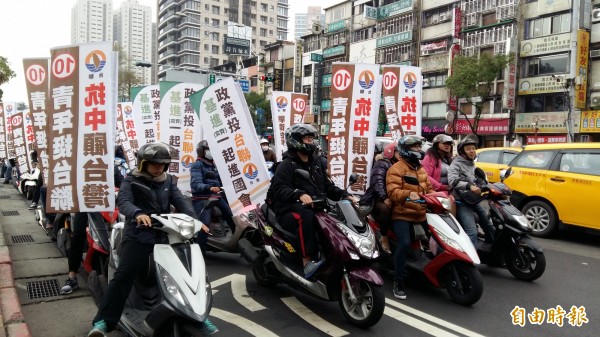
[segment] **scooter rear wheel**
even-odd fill
[[[446,288],[449,295],[455,303],[467,306],[474,304],[481,298],[483,290],[483,283],[481,274],[475,266],[464,263],[454,263],[446,268],[447,276],[447,281]]]
[[[378,322],[382,317],[385,306],[385,295],[382,287],[366,281],[360,280],[357,288],[352,290],[357,299],[357,303],[352,302],[344,281],[342,281],[342,286],[340,287],[339,304],[343,314],[350,323],[360,328],[369,328]]]
[[[517,247],[514,249],[510,249],[506,251],[506,258],[505,260],[507,268],[513,276],[520,280],[529,281],[533,281],[539,278],[544,273],[546,265],[545,256],[543,252],[539,252],[532,249],[529,247],[526,246],[522,247]]]

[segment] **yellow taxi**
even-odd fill
[[[500,181],[500,172],[508,168],[508,164],[522,151],[522,147],[493,147],[489,148],[478,149],[475,165],[480,168],[486,173],[488,181],[492,183]]]
[[[559,224],[563,224],[596,229],[600,229],[599,213],[600,207],[600,143],[566,143],[561,144],[551,144],[529,145],[511,162],[503,177],[503,182],[514,191],[510,199],[515,206],[521,210],[531,223],[534,235],[544,237],[550,236],[558,230]]]

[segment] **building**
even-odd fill
[[[111,41],[113,38],[113,21],[112,0],[78,0],[72,8],[71,23],[71,44],[76,44],[101,41]]]
[[[143,82],[138,84],[150,85],[153,81],[151,68],[135,67],[135,62],[152,60],[153,46],[152,40],[153,36],[152,31],[153,26],[152,19],[152,12],[150,6],[144,6],[139,4],[139,0],[126,0],[121,3],[121,7],[115,11],[113,28],[114,34],[114,40],[120,45],[120,51],[124,54],[127,59],[128,63],[122,66],[129,67]]]
[[[321,25],[321,28],[325,23],[325,15],[322,10],[320,6],[307,6],[307,13],[296,13],[294,16],[294,34],[295,40],[299,39],[308,34],[312,31],[313,25],[315,22]]]
[[[240,38],[244,40],[250,40],[250,51],[241,57],[249,57],[261,50],[266,45],[275,41],[287,39],[288,8],[287,0],[264,0],[260,2],[247,0],[231,0],[220,2],[208,2],[196,0],[184,0],[180,1],[166,0],[158,0],[158,62],[160,66],[158,73],[158,78],[163,78],[168,68],[177,67],[185,69],[208,70],[228,63],[237,62],[237,55],[233,55],[225,44],[225,39]],[[237,35],[239,31],[246,31],[249,26],[251,34]]]

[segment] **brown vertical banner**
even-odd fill
[[[383,94],[384,106],[389,130],[394,141],[400,139],[403,134],[402,126],[399,120],[398,108],[399,90],[401,75],[400,67],[389,67],[383,66],[382,69],[383,73],[382,94]]]
[[[349,166],[348,159],[348,144],[346,144],[349,137],[353,90],[355,67],[353,64],[344,63],[342,64],[334,63],[332,67],[331,102],[330,119],[330,130],[328,136],[328,171],[333,181],[338,187],[346,185],[347,170]]]
[[[304,120],[307,106],[308,95],[299,93],[291,93],[291,116],[290,120],[292,125],[302,123],[310,123]]]
[[[27,148],[25,144],[24,123],[24,115],[23,111],[17,111],[12,115],[11,120],[13,140],[13,144],[15,155],[16,166],[18,167],[20,174],[24,173],[29,172],[29,164]]]
[[[24,72],[25,76],[29,108],[32,119],[33,132],[35,137],[35,149],[38,155],[38,166],[42,172],[45,185],[47,183],[48,175],[48,146],[46,132],[48,120],[47,120],[49,105],[49,77],[48,68],[49,58],[33,58],[31,59],[23,59]]]
[[[50,93],[48,111],[48,122],[46,130],[49,157],[48,164],[48,195],[46,205],[48,212],[60,213],[73,212],[79,212],[79,202],[77,192],[72,189],[77,186],[77,161],[78,139],[75,131],[79,124],[79,85],[79,47],[73,46],[71,47],[59,48],[51,50]]]

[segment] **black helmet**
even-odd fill
[[[289,150],[301,152],[308,155],[312,155],[315,151],[317,147],[315,144],[304,144],[303,139],[306,136],[311,136],[316,139],[317,133],[316,129],[312,126],[308,124],[296,124],[291,126],[286,130],[285,135],[286,144],[288,149]]]
[[[170,150],[168,146],[162,143],[154,142],[155,143],[144,144],[139,150],[137,154],[138,170],[143,172],[144,168],[144,164],[147,162],[164,164],[163,172],[167,172],[171,159]]]
[[[383,147],[383,143],[379,140],[376,139],[375,142],[375,154],[377,154],[382,153],[384,149]]]
[[[421,137],[413,135],[406,135],[399,139],[396,146],[396,150],[399,152],[402,157],[406,159],[410,162],[415,164],[422,159],[424,155],[423,151],[411,151],[410,148],[416,145],[422,145],[423,141]]]
[[[196,151],[198,156],[200,157],[204,157],[205,151],[209,148],[208,143],[206,140],[201,140],[197,145]]]
[[[464,147],[467,145],[473,145],[477,146],[479,142],[477,135],[473,134],[469,134],[459,142],[457,148],[457,152],[460,154],[464,154]]]

